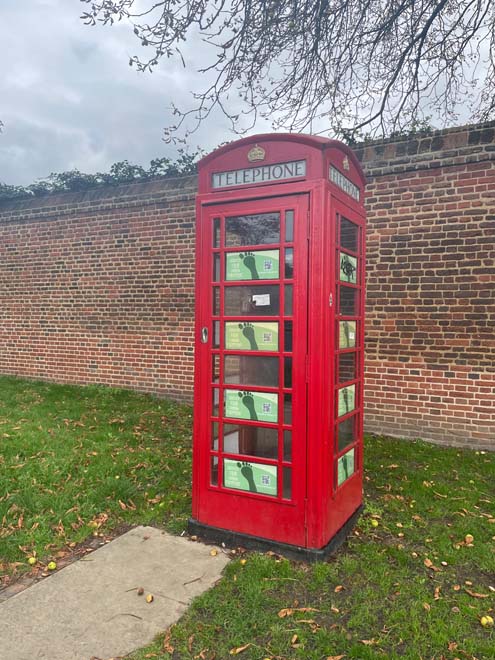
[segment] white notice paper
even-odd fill
[[[255,294],[257,295],[252,295],[252,302],[253,302],[255,306],[269,306],[270,304],[270,294]]]

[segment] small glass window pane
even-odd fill
[[[284,424],[289,425],[292,423],[292,395],[288,394],[284,394]]]
[[[279,279],[280,263],[280,251],[278,250],[265,250],[234,252],[229,252],[225,254],[226,281],[265,280]]]
[[[212,416],[217,417],[219,417],[219,401],[220,393],[218,388],[213,388],[212,391]]]
[[[357,283],[357,258],[342,252],[341,252],[339,257],[340,261],[340,281],[355,284]]]
[[[283,499],[288,499],[288,500],[292,499],[292,468],[283,467]]]
[[[213,221],[213,247],[216,248],[220,247],[220,218],[215,218]]]
[[[292,388],[292,358],[287,356],[284,360],[284,388]]]
[[[214,287],[213,290],[213,315],[217,317],[220,313],[220,292],[219,287]]]
[[[340,417],[345,415],[349,413],[355,409],[355,385],[351,385],[346,387],[339,389],[338,392],[338,416]]]
[[[218,486],[218,468],[219,460],[217,456],[212,456],[211,459],[211,465],[210,484],[213,486]]]
[[[284,429],[284,439],[283,456],[283,460],[288,462],[292,461],[292,432]]]
[[[212,450],[217,451],[219,450],[219,423],[217,422],[213,422],[211,426],[212,431],[211,448]]]
[[[354,316],[358,315],[357,300],[358,302],[358,293],[357,289],[356,289],[342,285],[339,288],[340,310],[340,316]]]
[[[276,212],[229,217],[225,221],[225,239],[227,247],[232,247],[248,245],[262,245],[280,242],[280,214]]]
[[[285,278],[289,279],[293,279],[294,257],[294,252],[293,248],[285,248]]]
[[[220,344],[220,321],[213,321],[213,348],[219,348]]]
[[[223,429],[223,452],[230,454],[248,455],[263,458],[276,459],[278,456],[278,429],[260,427],[228,424],[224,424]]]
[[[229,286],[224,288],[224,312],[225,316],[278,316],[280,312],[279,285],[251,286]]]
[[[294,238],[294,210],[287,210],[285,216],[285,242],[293,242]]]
[[[220,356],[216,355],[212,355],[212,382],[215,383],[219,383],[220,377]]]
[[[356,321],[339,321],[339,348],[341,349],[354,348],[356,345]]]
[[[217,282],[220,281],[220,254],[215,253],[213,256],[213,281]]]
[[[245,355],[241,356],[225,356],[224,378],[224,382],[228,384],[236,384],[273,387],[278,387],[279,381],[279,360],[275,357],[260,357]]]
[[[285,310],[285,316],[292,316],[293,312],[293,285],[285,285],[285,300],[284,304]]]
[[[355,470],[355,449],[353,448],[348,452],[338,459],[338,464],[337,469],[338,475],[337,482],[339,487],[343,483],[350,477],[351,477]]]
[[[341,217],[340,228],[340,246],[345,249],[356,252],[358,251],[358,226],[353,223],[344,217]]]
[[[227,350],[279,351],[279,343],[278,338],[279,330],[279,326],[277,322],[260,322],[234,321],[225,323],[225,345]]]
[[[356,379],[356,353],[345,353],[338,356],[338,382],[342,383]]]
[[[285,352],[291,352],[293,345],[293,321],[284,321],[284,348]]]
[[[338,452],[342,451],[347,446],[352,443],[355,439],[355,431],[356,415],[343,421],[338,424]]]

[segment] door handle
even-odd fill
[[[205,325],[201,330],[201,342],[203,343],[207,343],[208,339],[208,329]]]

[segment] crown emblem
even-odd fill
[[[266,154],[265,150],[261,147],[257,145],[256,145],[248,152],[247,157],[250,162],[261,161],[265,159],[265,154]]]
[[[344,170],[349,171],[350,167],[349,165],[349,161],[347,156],[345,156],[343,160],[343,166]]]

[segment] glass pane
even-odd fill
[[[355,252],[359,251],[358,250],[358,226],[353,223],[345,218],[341,216],[340,227],[340,246]]]
[[[284,350],[291,353],[293,344],[293,321],[284,321]]]
[[[213,383],[219,383],[220,373],[220,356],[216,355],[212,355],[212,379]]]
[[[293,248],[285,248],[285,278],[289,279],[293,279],[293,259],[294,255],[293,254]]]
[[[213,221],[213,247],[216,248],[220,247],[220,218],[215,218]]]
[[[217,282],[220,281],[220,254],[215,253],[213,256],[213,281]]]
[[[292,423],[292,396],[289,394],[284,394],[284,424],[289,425]]]
[[[233,390],[229,389],[224,391],[224,411],[225,417],[237,419],[241,419],[271,423],[278,423],[278,393],[261,392],[245,390]]]
[[[280,242],[280,214],[277,212],[259,214],[229,217],[225,221],[225,239],[227,247],[231,247],[249,245],[262,245]]]
[[[285,242],[293,242],[294,238],[294,210],[288,210],[285,214]]]
[[[340,281],[355,284],[357,283],[357,258],[347,254],[340,252]]]
[[[287,356],[284,360],[284,388],[292,388],[292,358]]]
[[[355,469],[355,449],[353,448],[348,452],[338,459],[338,477],[337,482],[339,486],[350,477],[354,473]]]
[[[292,432],[290,431],[284,430],[284,436],[283,459],[285,461],[292,461]]]
[[[340,417],[349,413],[355,409],[355,385],[351,385],[343,388],[338,391],[338,416]]]
[[[283,499],[292,499],[292,469],[284,467],[283,470]]]
[[[338,424],[338,452],[342,451],[346,446],[352,443],[355,439],[355,429],[356,415],[343,421]]]
[[[213,321],[213,343],[212,341],[213,348],[219,348],[220,344],[220,321]]]
[[[225,322],[225,347],[229,350],[278,351],[279,342],[278,339],[278,330],[279,326],[277,322],[234,322]]]
[[[214,486],[218,486],[218,457],[212,455],[211,460],[211,465],[210,484]]]
[[[356,316],[358,313],[357,303],[358,299],[358,292],[356,289],[342,285],[339,287],[340,305],[340,316]]]
[[[278,434],[277,429],[249,426],[228,424],[224,424],[223,431],[223,451],[226,453],[246,455],[254,456],[263,458],[276,459],[278,456]]]
[[[226,280],[231,281],[279,279],[279,272],[280,250],[265,250],[263,251],[254,251],[230,252],[225,255],[226,267]]]
[[[348,381],[354,380],[356,377],[356,353],[345,353],[338,356],[338,382],[341,383]]]
[[[223,464],[223,483],[224,487],[244,491],[257,493],[274,496],[277,496],[277,479],[278,473],[277,466],[228,459],[224,459]]]
[[[225,316],[278,316],[280,312],[279,285],[251,286],[229,286],[224,288],[224,312]]]
[[[217,417],[219,416],[219,396],[220,396],[218,388],[213,388],[212,393],[212,416]]]
[[[274,387],[278,387],[279,381],[279,360],[275,357],[259,357],[246,355],[244,356],[225,356],[224,379],[224,383]]]
[[[339,348],[341,349],[352,348],[356,346],[356,321],[339,321]]]
[[[211,447],[212,450],[217,451],[219,450],[219,423],[217,422],[213,422],[211,426],[212,430],[212,434]]]
[[[213,315],[217,317],[220,313],[220,291],[218,287],[214,287],[213,290]]]
[[[285,300],[284,304],[285,310],[285,316],[292,316],[293,312],[293,285],[285,285]]]

